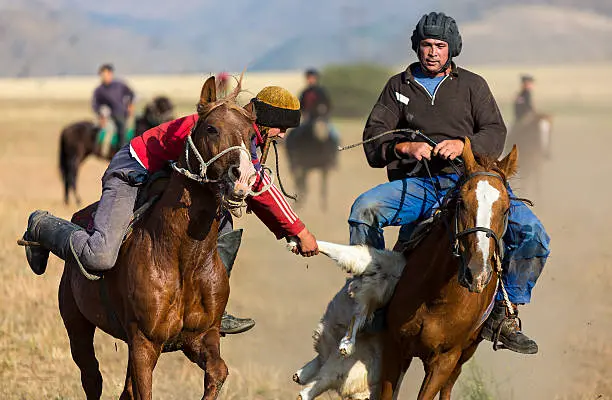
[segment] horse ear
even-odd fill
[[[517,171],[518,167],[518,149],[515,143],[510,153],[504,158],[497,163],[499,167],[504,173],[507,178],[509,178],[514,175]]]
[[[215,78],[216,77],[212,76],[206,80],[202,88],[200,102],[200,104],[204,104],[214,102],[217,100],[216,87]]]
[[[255,112],[254,105],[252,101],[250,101],[243,107],[247,112],[255,118]]]
[[[477,163],[473,154],[469,138],[465,137],[464,140],[464,147],[462,157],[464,161],[466,172],[470,173],[476,170],[478,164]]]

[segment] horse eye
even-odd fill
[[[213,126],[211,125],[207,125],[206,129],[207,133],[212,134],[218,134],[218,130]]]

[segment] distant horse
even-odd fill
[[[311,119],[304,122],[298,127],[289,132],[285,141],[285,145],[291,169],[299,196],[298,201],[304,203],[308,192],[307,183],[307,179],[310,172],[317,169],[321,171],[321,195],[322,209],[326,211],[328,203],[328,172],[337,165],[337,158],[338,154],[337,143],[331,136],[330,126],[324,119]]]
[[[64,186],[64,203],[68,204],[71,189],[78,205],[81,201],[77,192],[76,184],[79,166],[91,153],[109,161],[118,149],[113,149],[107,154],[103,155],[98,142],[98,135],[100,131],[100,127],[89,121],[82,121],[71,124],[63,129],[60,136],[59,166]],[[147,130],[162,123],[173,119],[173,104],[166,96],[158,96],[150,103],[146,105],[142,115],[136,118],[134,136],[139,136]]]
[[[100,399],[102,391],[102,378],[94,351],[94,333],[97,327],[128,344],[129,354],[125,387],[120,399],[151,400],[153,370],[162,352],[181,350],[192,361],[205,371],[203,400],[216,399],[228,373],[227,367],[220,354],[220,323],[229,295],[228,277],[217,251],[218,217],[219,209],[230,199],[242,202],[248,193],[235,180],[237,176],[249,176],[250,155],[245,149],[254,120],[253,111],[236,106],[235,99],[241,87],[223,100],[217,101],[214,80],[211,76],[204,85],[198,107],[199,119],[191,135],[194,146],[185,145],[191,155],[183,154],[176,164],[178,171],[174,171],[162,196],[134,226],[122,245],[116,265],[99,280],[91,281],[85,277],[74,259],[66,261],[59,289],[59,308],[69,337],[72,356],[81,373],[81,381],[87,400]],[[198,160],[205,160],[207,165],[203,170]],[[246,156],[249,162],[239,162]]]
[[[521,150],[520,172],[521,182],[524,182],[523,191],[531,193],[539,194],[542,181],[542,174],[544,163],[552,157],[552,117],[546,114],[533,112],[526,115],[512,127],[508,135],[508,143],[517,145]]]
[[[426,235],[415,247],[401,252],[374,249],[366,246],[343,246],[320,242],[320,251],[336,260],[340,266],[352,276],[330,303],[314,335],[317,356],[293,375],[295,381],[305,386],[297,399],[312,400],[328,390],[335,390],[346,400],[391,400],[397,397],[402,378],[414,356],[423,360],[426,372],[418,400],[432,400],[439,392],[441,400],[450,400],[453,386],[460,373],[462,364],[472,356],[480,342],[479,333],[497,290],[497,271],[492,265],[501,261],[500,247],[510,202],[505,180],[516,171],[517,147],[501,162],[475,160],[468,138],[463,154],[465,174],[455,190],[448,196]],[[358,332],[373,313],[388,302],[387,329],[382,332]],[[483,213],[491,218],[488,222],[480,217]]]

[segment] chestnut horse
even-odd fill
[[[382,384],[381,400],[393,400],[397,395],[402,377],[414,357],[421,358],[426,373],[418,396],[418,400],[432,400],[439,392],[441,400],[450,400],[452,388],[460,373],[462,364],[471,358],[481,340],[479,336],[481,326],[494,299],[498,283],[497,271],[502,257],[501,237],[504,233],[510,205],[506,179],[516,172],[517,154],[516,145],[504,160],[497,162],[475,159],[467,138],[463,154],[465,174],[455,190],[449,194],[443,205],[441,220],[445,223],[437,223],[417,247],[405,253],[407,262],[387,310],[387,330],[383,333]]]
[[[205,371],[203,400],[216,399],[228,373],[227,367],[220,354],[220,322],[229,294],[228,277],[217,252],[218,215],[226,199],[243,201],[246,194],[234,184],[235,176],[243,171],[240,161],[254,122],[253,112],[237,106],[235,100],[241,85],[228,97],[217,101],[214,78],[209,78],[204,85],[198,107],[199,119],[190,136],[184,153],[177,162],[165,192],[144,218],[136,224],[122,246],[115,267],[97,281],[90,281],[84,277],[74,260],[66,262],[59,289],[60,311],[69,337],[72,355],[81,373],[81,381],[88,400],[101,398],[102,380],[93,344],[96,327],[128,343],[129,357],[125,387],[120,399],[152,399],[152,373],[161,352],[180,350]]]

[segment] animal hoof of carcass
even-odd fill
[[[340,343],[339,347],[339,351],[342,356],[347,357],[353,354],[354,350],[354,345],[350,340],[346,339],[343,338]]]
[[[295,382],[299,384],[301,384],[299,377],[299,374],[297,372],[293,375],[292,380]]]

